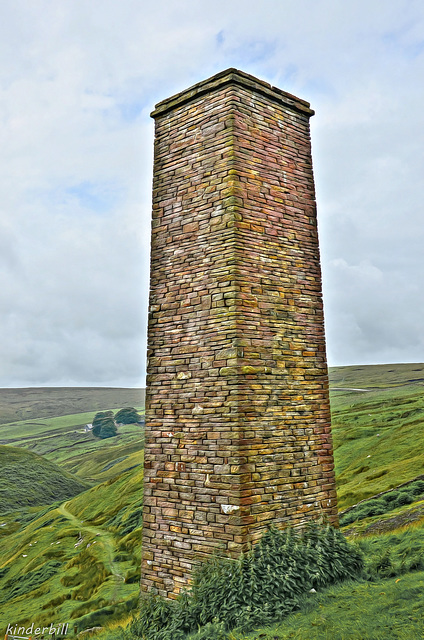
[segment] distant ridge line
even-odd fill
[[[93,387],[29,387],[27,388],[0,388],[0,424],[4,424],[23,420],[56,417],[81,413],[118,409],[127,406],[133,406],[137,408],[144,407],[145,388]]]

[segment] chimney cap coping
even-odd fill
[[[230,84],[234,84],[245,87],[263,95],[276,102],[282,104],[287,107],[310,117],[315,113],[310,107],[310,103],[295,96],[251,75],[234,68],[229,68],[178,93],[156,104],[154,111],[150,114],[154,118],[159,117],[172,110],[194,100],[202,95],[220,89],[224,86]]]

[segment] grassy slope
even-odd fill
[[[357,539],[357,543],[367,559],[368,571],[373,579],[354,581],[340,584],[307,596],[300,611],[292,614],[280,623],[263,629],[258,629],[252,634],[233,634],[237,640],[251,640],[260,638],[264,640],[292,639],[301,640],[418,640],[423,638],[424,622],[424,601],[422,597],[424,586],[424,571],[415,570],[419,556],[423,557],[424,543],[424,516],[420,521],[409,527],[379,536],[369,536]],[[376,570],[379,576],[373,575]]]
[[[332,413],[332,426],[339,509],[343,509],[371,496],[414,478],[423,472],[424,425],[424,364],[405,364],[401,365],[382,365],[358,367],[342,367],[330,369],[330,386]],[[361,392],[348,389],[367,389]]]
[[[424,601],[422,597],[424,586],[424,572],[405,574],[400,579],[395,577],[375,582],[350,582],[329,588],[322,593],[318,593],[308,597],[302,610],[289,616],[280,624],[264,629],[259,629],[251,634],[235,634],[236,640],[277,640],[281,639],[300,640],[418,640],[423,638]]]
[[[124,472],[127,468],[142,463],[139,433],[128,443],[129,451],[118,451],[125,443],[116,441],[116,448],[108,451],[109,444],[84,454],[84,445],[73,444],[45,452],[47,456],[62,456],[61,461],[68,469],[78,470],[82,477],[105,478],[119,473],[118,477],[78,496],[66,504],[66,511],[53,509],[38,520],[22,528],[20,533],[13,533],[18,525],[9,519],[0,531],[4,540],[0,544],[0,589],[12,589],[6,582],[12,578],[16,580],[37,568],[56,572],[36,589],[12,601],[8,613],[0,614],[0,623],[10,619],[10,611],[19,623],[27,611],[31,620],[37,615],[44,620],[68,618],[76,621],[81,629],[104,623],[106,619],[113,619],[114,614],[106,615],[112,599],[118,602],[113,609],[117,618],[126,618],[125,606],[136,602],[141,532],[139,528],[141,475],[140,466]],[[341,508],[414,477],[423,471],[420,441],[422,437],[424,365],[393,365],[378,367],[343,367],[331,370],[331,391],[336,467]],[[45,426],[46,420],[36,420],[37,425],[21,424],[19,438],[26,439],[27,447],[33,429],[39,429],[40,443],[47,446],[55,428],[59,433],[54,437],[61,439],[69,428],[87,421],[73,417],[70,422]],[[88,592],[84,592],[82,584],[71,584],[77,574],[92,564],[101,582],[96,586],[96,577],[86,574]],[[41,538],[45,554],[28,547],[34,532]],[[365,388],[370,391],[335,390],[334,387]],[[84,535],[84,544],[74,548],[80,530]],[[275,635],[281,637],[314,638],[305,631],[304,635]],[[339,638],[322,627],[323,633],[317,637]],[[60,565],[56,570],[50,563],[57,560],[49,554],[59,553],[63,556],[56,555]],[[123,583],[115,572],[137,581]],[[367,607],[365,594],[354,606]],[[381,604],[383,610],[391,604],[389,595]],[[29,561],[34,559],[27,551],[38,554],[34,565]],[[13,566],[8,573],[2,575],[2,567]],[[320,626],[320,622],[311,618],[311,627]],[[82,546],[89,557],[80,556]],[[52,523],[35,529],[50,519]],[[340,592],[340,597],[347,598],[346,592]],[[87,549],[89,542],[97,542]],[[0,429],[0,440],[4,433]]]
[[[125,616],[128,611],[136,606],[139,593],[140,543],[141,536],[142,469],[141,464],[63,503],[47,508],[22,512],[16,517],[6,516],[1,520],[0,537],[0,628],[13,621],[22,624],[33,622],[40,626],[52,620],[66,620],[80,629],[92,626],[101,619]]]
[[[114,468],[114,462],[121,462],[143,449],[144,437],[144,429],[138,425],[123,425],[118,428],[118,436],[110,439],[99,439],[84,431],[85,424],[91,422],[94,416],[94,411],[80,414],[68,415],[54,418],[38,419],[33,419],[0,425],[0,444],[5,444],[22,447],[40,455],[59,464],[66,470],[85,480],[100,482],[115,475],[123,466]],[[125,468],[132,465],[130,460]]]
[[[51,462],[31,452],[16,447],[0,446],[0,515],[24,507],[50,504],[55,501],[69,499],[88,488],[88,484],[78,479]]]
[[[35,489],[43,494],[48,487],[33,481],[31,486],[25,481],[29,471],[34,471],[38,478],[46,477],[52,487],[55,483],[45,470],[54,467],[47,460],[58,462],[56,479],[71,479],[70,470],[78,475],[73,481],[82,484],[78,490],[85,489],[77,502],[68,499],[77,492],[60,494],[55,491],[47,499],[61,498],[66,501],[42,508],[21,508],[19,512],[0,517],[0,625],[13,620],[23,624],[26,620],[47,624],[49,620],[65,619],[78,626],[82,618],[122,616],[136,605],[139,591],[140,541],[144,428],[139,425],[120,426],[118,437],[101,440],[84,431],[83,426],[92,420],[96,410],[115,409],[128,405],[140,405],[140,390],[128,390],[132,395],[121,394],[127,390],[65,390],[64,398],[55,397],[60,390],[36,389],[23,394],[23,406],[34,413],[32,418],[5,424],[5,416],[11,417],[11,412],[4,414],[0,389],[0,443],[19,446],[0,446],[9,457],[13,453],[27,462],[18,465],[10,476],[14,478],[13,486],[7,486],[7,497],[10,507],[24,504],[24,496]],[[56,417],[40,418],[36,407],[46,415],[53,410],[52,400],[58,400],[59,410],[94,407],[92,411]],[[85,478],[102,483],[88,490]],[[86,391],[79,403],[73,401],[81,391]],[[13,398],[12,390],[3,390]],[[83,622],[82,627],[90,626],[91,622]],[[20,389],[14,400],[19,401]],[[82,533],[83,541],[76,546]]]
[[[339,508],[343,508],[423,474],[424,364],[357,366],[330,368],[330,389]],[[257,630],[251,634],[234,634],[237,640],[275,640],[280,639],[307,640],[414,640],[423,638],[424,618],[424,572],[414,572],[377,581],[348,583],[334,586],[324,592],[308,596],[302,610],[291,615],[280,624]],[[405,545],[409,552],[423,553],[424,532],[424,500],[417,500],[414,504],[400,507],[384,515],[367,518],[345,528],[358,541],[365,532],[392,531],[379,536],[363,538],[364,544],[392,548],[394,539]],[[407,539],[414,535],[415,529],[418,543]],[[367,389],[367,391],[354,391],[350,389]],[[404,526],[413,520],[412,526]]]

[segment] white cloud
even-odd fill
[[[192,0],[168,1],[116,0],[5,0],[0,10],[0,173],[0,251],[0,330],[7,338],[0,346],[0,385],[82,383],[140,385],[144,366],[145,311],[147,302],[153,124],[148,115],[156,102],[227,67],[235,66],[309,100],[317,113],[312,120],[312,137],[319,213],[330,363],[381,361],[394,359],[424,360],[424,344],[420,320],[424,312],[419,291],[422,279],[423,123],[422,119],[424,47],[423,31],[424,11],[420,2],[403,0],[345,3],[334,0],[264,0],[219,0],[209,5]]]
[[[382,270],[377,267],[368,259],[356,264],[348,264],[344,259],[335,259],[329,263],[327,277],[327,292],[328,306],[332,311],[326,317],[328,334],[332,336],[329,352],[331,364],[367,364],[383,362],[415,362],[417,353],[422,354],[424,346],[424,332],[421,321],[422,305],[413,303],[420,300],[420,283],[410,279],[408,274],[401,270],[392,269]]]

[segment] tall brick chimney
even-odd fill
[[[150,310],[149,314],[142,579],[142,591],[152,590],[171,598],[187,585],[194,563],[216,552],[237,555],[270,526],[297,526],[324,516],[330,523],[337,524],[336,496],[330,427],[330,417],[315,198],[309,132],[310,104],[236,69],[228,69],[156,105],[152,114],[156,127],[153,194]]]

